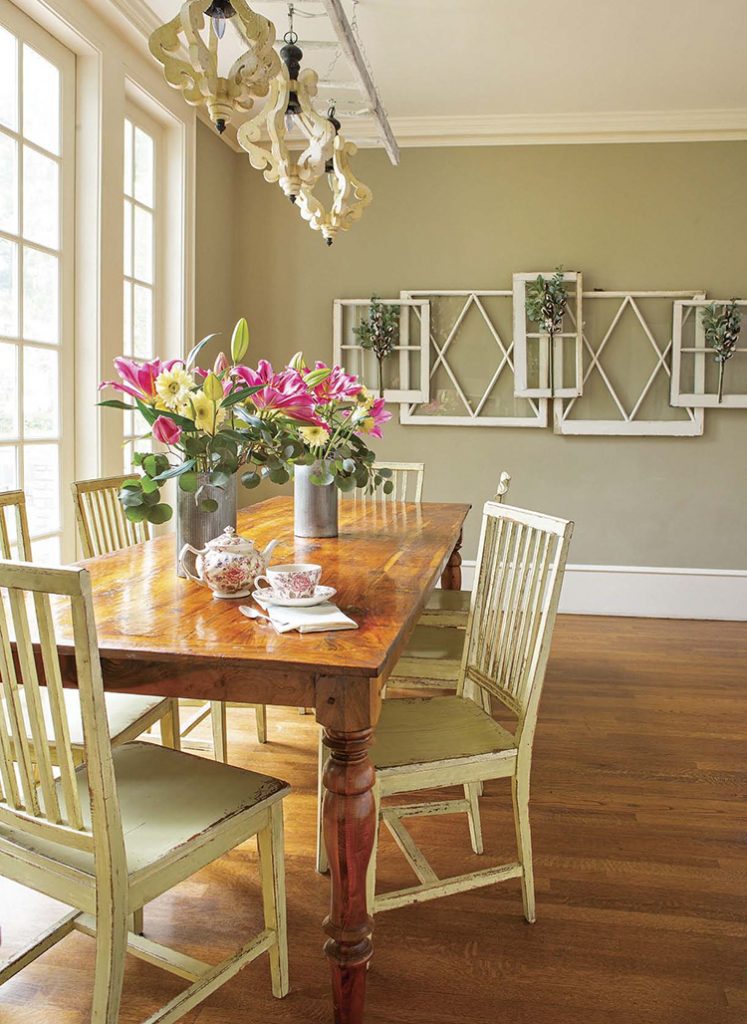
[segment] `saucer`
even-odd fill
[[[304,598],[286,599],[274,596],[268,588],[259,589],[255,590],[252,596],[262,605],[282,607],[311,607],[327,601],[336,594],[336,589],[329,586],[317,585],[314,595]]]

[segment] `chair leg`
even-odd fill
[[[130,930],[137,935],[144,936],[144,908],[142,907],[132,913],[130,921]]]
[[[367,912],[371,917],[374,913],[374,906],[376,890],[377,866],[378,846],[380,826],[380,809],[381,803],[380,788],[378,784],[375,784],[373,790],[376,818],[372,852],[367,870],[366,881],[366,894]]]
[[[211,721],[213,738],[214,754],[215,760],[220,762],[227,763],[227,731],[226,708],[225,703],[216,701],[211,702]]]
[[[255,705],[257,737],[259,743],[267,743],[267,728],[266,705]]]
[[[482,854],[484,850],[479,804],[480,788],[480,783],[469,783],[464,785],[464,789],[465,797],[468,801],[470,806],[468,813],[468,818],[471,843],[473,851],[477,854]]]
[[[91,1024],[117,1024],[119,1014],[123,981],[125,960],[127,949],[127,917],[110,906],[104,907],[101,902],[97,907],[96,951],[94,984],[91,1017]],[[104,899],[111,898],[106,894],[102,894]]]
[[[536,919],[536,914],[533,867],[530,824],[529,819],[529,795],[528,780],[522,780],[515,775],[512,779],[512,794],[519,861],[522,866],[522,875],[521,879],[524,916],[528,922],[533,923]]]
[[[299,715],[307,715],[311,714],[311,709],[304,707],[300,707],[298,710]]]
[[[282,998],[288,994],[289,986],[285,881],[283,813],[282,803],[278,802],[271,807],[267,826],[258,833],[258,847],[261,877],[265,927],[276,931],[277,940],[269,951],[273,995],[277,998]]]
[[[174,698],[168,701],[169,708],[166,715],[160,719],[159,725],[162,745],[169,748],[179,750],[181,749],[179,710],[178,699]]]
[[[326,757],[326,753],[322,738],[322,730],[319,728],[318,753],[317,807],[317,834],[316,869],[318,873],[325,874],[330,870],[324,841],[323,828],[323,801],[324,795],[323,774]]]

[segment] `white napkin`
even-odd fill
[[[358,629],[358,624],[329,601],[310,607],[283,607],[268,603],[260,595],[255,597],[256,602],[266,611],[276,631],[281,634],[296,629],[300,633],[307,633],[353,629]]]

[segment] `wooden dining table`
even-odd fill
[[[323,726],[328,754],[324,775],[324,833],[330,868],[330,910],[322,926],[327,936],[324,948],[331,967],[334,1024],[363,1024],[366,972],[372,953],[372,921],[366,910],[365,880],[375,830],[374,772],[368,755],[380,709],[384,685],[436,583],[454,589],[460,586],[462,527],[470,506],[462,504],[341,501],[339,537],[327,539],[294,538],[292,498],[278,497],[252,506],[239,513],[238,530],[262,547],[278,538],[273,562],[314,562],[322,565],[324,582],[337,587],[336,604],[357,622],[358,630],[312,634],[276,633],[268,625],[245,618],[237,609],[242,600],[214,600],[209,590],[177,576],[173,534],[83,562],[90,573],[105,689],[115,691],[205,700],[314,708],[317,721]],[[71,655],[62,655],[67,685],[74,685],[74,664]]]

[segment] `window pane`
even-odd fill
[[[24,247],[23,261],[23,334],[26,339],[55,343],[58,341],[58,295],[59,287],[58,258],[35,250]]]
[[[7,135],[0,133],[0,229],[12,233],[18,233],[18,204],[17,200],[18,188],[17,143]]]
[[[29,346],[24,348],[24,376],[23,395],[24,429],[25,436],[29,438],[54,438],[59,436],[59,410],[58,355],[57,351]]]
[[[129,200],[125,199],[124,204],[124,274],[131,277],[133,273],[132,230],[133,205]]]
[[[153,300],[151,288],[135,285],[134,292],[134,355],[139,358],[150,358],[153,353],[153,313],[152,304]]]
[[[0,237],[0,335],[15,337],[18,335],[18,253],[16,244]]]
[[[59,248],[59,176],[58,165],[56,161],[35,151],[27,146],[23,147],[23,236],[27,239],[51,248]]]
[[[16,448],[12,447],[0,447],[0,489],[5,490],[10,490],[15,489],[18,485]]]
[[[124,191],[126,195],[132,196],[133,192],[133,124],[127,119],[124,126]]]
[[[59,464],[59,446],[54,444],[24,446],[24,488],[27,496],[30,531],[32,535],[53,532],[60,528]]]
[[[135,127],[134,132],[134,195],[138,201],[152,207],[154,190],[153,184],[154,168],[154,150],[153,139],[139,127]]]
[[[149,283],[153,283],[153,215],[139,207],[136,207],[134,224],[135,234],[134,259],[134,278]]]
[[[48,537],[33,543],[33,557],[35,562],[50,565],[61,565],[60,541],[59,537]]]
[[[26,138],[58,156],[60,152],[59,129],[60,87],[60,76],[58,68],[24,43],[23,52],[23,133]]]
[[[123,353],[128,356],[133,356],[132,327],[132,287],[131,283],[126,281],[124,285],[123,310]]]
[[[0,123],[4,124],[13,130],[17,130],[17,42],[15,37],[4,28],[0,26]]]
[[[18,393],[17,346],[6,343],[0,343],[0,438],[5,440],[18,437]],[[0,449],[4,453],[7,449]]]

